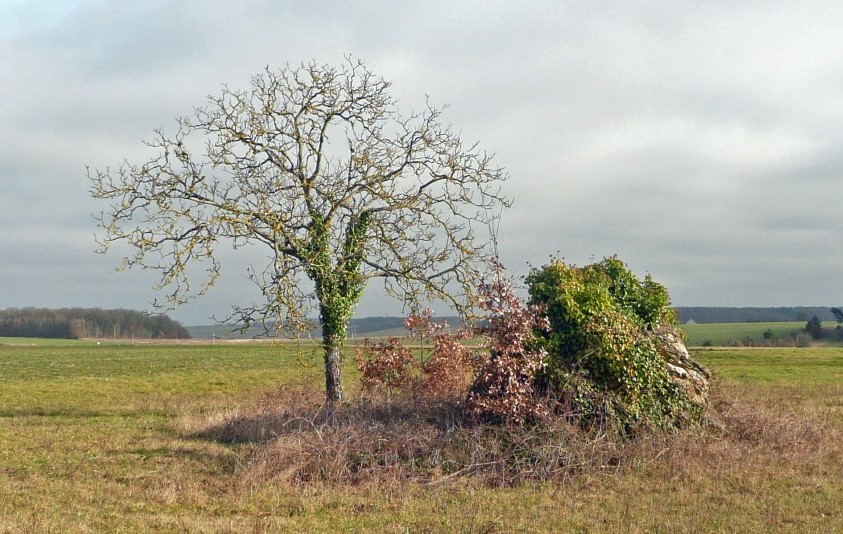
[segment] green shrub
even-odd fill
[[[669,427],[695,416],[695,410],[669,376],[666,361],[659,349],[659,332],[673,328],[675,318],[666,289],[648,276],[641,281],[615,256],[582,268],[569,265],[558,259],[545,266],[532,270],[526,279],[530,295],[530,305],[543,306],[550,322],[550,332],[539,334],[547,354],[546,367],[538,382],[544,392],[561,400],[564,406],[587,423],[617,424],[626,429],[641,425]]]

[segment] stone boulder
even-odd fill
[[[678,330],[671,328],[664,328],[655,333],[656,341],[659,352],[665,360],[668,372],[671,379],[684,393],[689,400],[699,407],[704,408],[708,405],[709,380],[712,376],[707,369],[692,359]]]

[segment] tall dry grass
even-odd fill
[[[610,429],[584,429],[561,416],[539,426],[510,427],[480,424],[465,418],[461,409],[453,404],[360,401],[337,407],[326,406],[315,387],[282,388],[267,394],[253,408],[182,420],[182,431],[193,437],[243,445],[239,480],[247,487],[266,483],[300,485],[423,484],[434,485],[460,480],[495,487],[537,481],[566,482],[578,477],[645,469],[669,477],[702,477],[713,470],[736,471],[749,465],[776,464],[821,469],[843,465],[843,429],[813,417],[780,411],[775,404],[759,404],[735,399],[737,390],[715,385],[710,411],[704,424],[673,432],[644,430],[633,438]]]

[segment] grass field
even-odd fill
[[[684,324],[679,327],[686,335],[689,346],[700,346],[707,345],[720,346],[731,345],[736,342],[740,342],[746,345],[757,345],[765,341],[764,332],[769,331],[772,336],[771,341],[789,338],[796,332],[803,331],[806,322],[775,322],[761,323],[721,323],[699,324]]]
[[[320,387],[319,353],[267,344],[124,345],[0,339],[0,532],[274,532],[278,531],[459,532],[716,532],[843,532],[843,348],[701,350],[695,354],[717,374],[717,414],[723,427],[692,430],[673,439],[654,438],[641,444],[642,451],[606,470],[587,470],[565,483],[495,488],[458,478],[439,484],[294,485],[248,477],[248,448],[195,437],[186,429],[204,418],[255,404],[281,384]],[[353,389],[354,371],[347,369]]]

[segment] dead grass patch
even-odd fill
[[[361,401],[331,409],[311,389],[280,389],[267,395],[254,408],[182,419],[181,430],[192,437],[242,445],[247,459],[242,467],[240,480],[250,485],[268,481],[296,484],[317,483],[344,484],[413,482],[434,485],[454,479],[474,478],[489,486],[511,485],[532,480],[563,480],[582,470],[615,469],[625,446],[624,441],[605,432],[586,432],[560,418],[546,425],[531,427],[506,427],[474,423],[466,418],[462,409],[454,404]]]
[[[269,392],[252,408],[183,419],[181,428],[190,437],[240,445],[243,459],[238,471],[240,482],[249,488],[265,484],[388,485],[410,483],[432,486],[462,479],[488,487],[511,486],[527,482],[563,482],[584,477],[642,469],[665,477],[699,478],[740,472],[753,467],[790,465],[802,470],[822,470],[834,466],[843,467],[843,432],[839,426],[802,414],[781,411],[769,403],[762,405],[740,399],[736,389],[717,385],[713,388],[711,409],[705,424],[674,432],[644,431],[633,440],[611,431],[586,431],[560,417],[540,426],[514,428],[470,423],[454,405],[360,401],[332,409],[326,406],[317,390],[304,386]]]
[[[658,472],[660,477],[702,478],[747,472],[757,470],[792,468],[803,472],[815,470],[843,469],[843,429],[832,421],[786,410],[769,403],[761,404],[741,399],[736,390],[718,384],[713,390],[711,407],[705,424],[673,434],[653,433],[628,445],[627,464]]]

